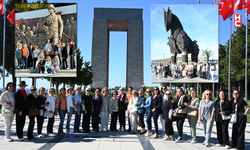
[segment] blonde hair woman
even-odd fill
[[[82,103],[81,88],[79,85],[76,89],[76,93],[73,98],[74,98],[75,115],[74,129],[74,133],[83,133],[79,130],[81,115],[81,113],[84,109]]]
[[[70,132],[70,123],[72,115],[74,111],[74,107],[73,103],[74,99],[73,98],[73,94],[72,96],[74,89],[73,91],[73,87],[69,87],[66,91],[67,95],[66,93],[67,97],[66,96],[67,105],[67,112],[68,116],[66,124],[66,134],[69,134]]]
[[[53,134],[53,126],[54,122],[55,106],[56,102],[55,93],[55,89],[56,88],[52,87],[50,89],[49,87],[48,94],[49,94],[47,98],[46,97],[46,102],[44,103],[48,104],[49,104],[49,105],[45,107],[47,111],[48,111],[53,114],[53,117],[52,118],[48,118],[47,131],[48,136],[53,137],[57,135]]]
[[[47,56],[47,59],[45,65],[45,72],[44,73],[46,74],[48,69],[51,69],[52,65],[51,58],[50,56]]]
[[[212,92],[210,90],[206,90],[203,94],[202,100],[200,101],[199,110],[199,121],[201,121],[203,125],[204,134],[205,138],[205,142],[204,140],[203,145],[207,145],[205,146],[208,147],[210,146],[209,140],[210,140],[213,124],[213,119],[215,108],[215,104],[212,98]]]
[[[102,103],[100,115],[101,119],[101,127],[100,125],[101,131],[103,131],[108,130],[109,114],[109,104],[111,97],[111,95],[109,95],[109,89],[106,87],[102,89]]]
[[[56,71],[60,71],[60,67],[59,58],[58,56],[55,56],[52,66],[52,69],[53,73],[56,73]]]
[[[130,119],[129,117],[131,124],[131,133],[132,133],[136,134],[137,132],[137,122],[138,114],[137,110],[139,98],[137,95],[137,91],[135,90],[132,91],[132,96],[129,102],[128,109],[129,111],[128,112],[130,116],[129,115]]]

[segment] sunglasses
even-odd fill
[[[53,91],[49,91],[51,92],[55,92],[54,89]]]
[[[207,94],[205,95],[211,96],[211,94]]]
[[[7,86],[11,88],[15,86]]]
[[[162,89],[166,89],[164,86]]]
[[[60,90],[63,91],[65,91],[65,89]]]
[[[87,92],[90,92],[92,90],[87,90]]]
[[[239,93],[234,93],[232,94],[237,95]]]
[[[31,89],[31,91],[36,91],[36,89]]]
[[[146,93],[151,93],[151,91],[146,91]]]

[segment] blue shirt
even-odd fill
[[[82,102],[82,98],[81,95],[77,94],[75,94],[74,97],[74,104],[79,104],[83,103]],[[80,105],[79,105],[79,109],[80,109]]]
[[[145,104],[144,108],[146,108],[146,112],[150,110],[151,103],[152,97],[153,96],[150,96],[146,98]]]
[[[145,100],[146,100],[144,96],[140,98],[138,102],[137,109],[138,113],[145,113],[145,108],[140,106],[143,104],[145,104]]]

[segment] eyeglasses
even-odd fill
[[[153,90],[157,90],[159,89],[155,89]]]
[[[146,91],[146,93],[151,93],[151,91]]]
[[[65,91],[65,89],[60,90],[63,91]]]
[[[31,89],[31,91],[36,91],[36,89]]]
[[[51,92],[55,92],[54,89],[53,91],[49,91]]]
[[[7,86],[11,88],[15,86]]]
[[[237,95],[239,93],[234,93],[232,94]]]
[[[207,94],[205,95],[211,96],[211,94]]]
[[[87,90],[87,92],[90,92],[92,90]]]

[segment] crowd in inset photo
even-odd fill
[[[218,71],[218,66],[212,63],[201,62],[199,63],[194,62],[184,63],[178,62],[180,63],[165,63],[162,62],[158,63],[153,63],[155,64],[151,65],[151,68],[155,74],[156,77],[161,78],[171,78],[175,79],[188,78],[192,79],[193,78],[200,78],[214,81],[215,77],[214,76],[216,71]]]
[[[15,58],[16,64],[15,62],[16,69],[33,69],[37,71],[37,73],[42,73],[46,74],[48,73],[52,73],[56,74],[58,71],[59,73],[62,68],[63,70],[70,69],[75,69],[75,48],[73,40],[69,40],[67,43],[63,43],[59,41],[54,47],[52,42],[51,44],[49,39],[47,42],[43,41],[43,43],[40,47],[37,45],[32,45],[23,44],[19,43],[17,48],[15,52]]]
[[[200,100],[194,89],[190,90],[187,95],[182,88],[178,88],[175,95],[163,85],[160,89],[156,86],[153,89],[147,88],[142,84],[142,88],[138,91],[129,86],[127,94],[124,88],[120,87],[119,91],[115,90],[111,92],[107,87],[102,89],[98,88],[94,89],[95,94],[91,95],[91,88],[86,88],[85,94],[81,95],[81,87],[76,87],[74,95],[74,87],[60,88],[59,95],[55,96],[56,90],[52,87],[48,89],[48,94],[45,93],[45,87],[38,88],[38,95],[36,95],[37,88],[31,85],[29,94],[26,93],[25,88],[27,86],[25,81],[21,81],[19,85],[19,90],[15,93],[13,82],[7,83],[6,91],[1,94],[0,99],[0,103],[2,106],[2,115],[4,119],[5,129],[5,140],[9,142],[13,141],[10,135],[14,115],[16,118],[16,133],[19,141],[25,141],[23,131],[26,120],[26,115],[29,119],[29,123],[27,135],[27,139],[31,140],[35,138],[33,131],[36,117],[37,123],[37,130],[38,138],[43,138],[46,136],[52,137],[56,136],[55,131],[53,131],[55,117],[59,114],[60,122],[57,133],[57,137],[77,133],[87,133],[91,132],[90,123],[91,120],[93,132],[106,131],[113,131],[128,132],[132,134],[140,134],[146,137],[159,138],[160,136],[158,124],[158,118],[160,120],[163,132],[162,137],[162,141],[172,141],[176,143],[180,143],[186,140],[192,144],[198,143],[196,135],[196,126],[198,121],[202,122],[204,134],[204,140],[201,144],[210,148],[210,140],[214,121],[216,122],[217,136],[218,142],[215,146],[228,148],[245,149],[245,131],[249,106],[247,102],[242,98],[238,90],[232,90],[232,100],[227,100],[227,95],[224,90],[217,91],[217,101],[213,100],[213,93],[209,90],[204,91]],[[186,118],[189,123],[191,140],[189,141],[183,137],[183,127]],[[42,134],[44,119],[48,119],[47,129],[47,134]],[[229,123],[232,123],[232,140],[230,145],[228,129]],[[173,121],[176,123],[178,134],[174,135]],[[74,118],[74,127],[72,131],[70,128],[71,118]],[[128,128],[126,128],[126,117],[128,120]],[[152,117],[154,125],[154,132],[152,129]],[[109,117],[112,119],[109,127]],[[119,125],[116,123],[119,117]],[[79,129],[82,122],[82,130]],[[146,124],[144,121],[144,116],[146,119]],[[66,119],[66,124],[63,123]]]

